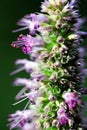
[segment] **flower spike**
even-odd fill
[[[15,105],[25,100],[29,100],[22,111],[18,111],[15,113],[10,115],[8,120],[9,122],[10,129],[18,128],[21,130],[82,130],[87,129],[87,120],[84,116],[83,112],[86,105],[82,99],[84,94],[87,94],[87,89],[83,86],[87,72],[84,58],[86,51],[82,44],[85,38],[87,38],[87,32],[81,29],[86,19],[80,17],[79,13],[78,2],[77,0],[44,0],[41,4],[41,13],[34,13],[26,16],[20,20],[19,19],[18,26],[24,27],[13,32],[22,31],[20,30],[29,29],[29,34],[25,35],[20,35],[17,41],[12,42],[12,46],[16,48],[21,48],[24,54],[29,55],[30,59],[28,60],[24,59],[20,59],[15,62],[16,65],[20,65],[18,69],[10,74],[13,75],[23,70],[24,70],[29,74],[29,78],[23,77],[25,78],[17,78],[14,82],[14,86],[21,86],[22,88],[16,96],[17,102],[12,105]]]

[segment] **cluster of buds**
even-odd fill
[[[9,124],[10,130],[15,128],[19,128],[21,130],[83,130],[85,126],[83,125],[82,114],[81,112],[83,104],[82,98],[83,94],[86,94],[87,92],[86,88],[83,88],[83,84],[87,71],[84,60],[85,53],[85,49],[81,45],[83,41],[87,36],[87,32],[81,31],[82,24],[84,23],[84,19],[80,18],[77,4],[77,0],[45,0],[41,5],[41,13],[32,14],[28,15],[21,19],[17,24],[23,27],[13,31],[15,32],[20,31],[25,29],[29,29],[29,34],[25,35],[20,35],[17,41],[12,42],[12,46],[16,48],[21,48],[24,53],[30,56],[29,60],[24,59],[20,59],[16,61],[16,65],[21,65],[21,67],[15,71],[11,73],[11,75],[15,74],[23,70],[25,70],[29,75],[29,79],[23,78],[17,78],[14,82],[14,86],[24,86],[17,95],[15,99],[20,100],[13,105],[15,105],[27,99],[29,100],[22,111],[17,111],[16,113],[9,116]]]

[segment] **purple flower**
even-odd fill
[[[80,74],[79,74],[81,78],[81,81],[84,82],[85,78],[87,75],[87,69],[86,68],[82,68]]]
[[[31,91],[28,93],[26,93],[21,96],[20,95],[20,99],[25,100],[25,99],[29,99],[30,102],[34,104],[35,104],[35,102],[38,97],[42,96],[41,92],[36,90],[37,91],[34,90],[32,91]]]
[[[34,79],[35,80],[32,80],[24,78],[16,78],[15,82],[14,80],[14,85],[16,86],[25,85],[26,89],[29,90],[33,90],[38,89],[38,88],[40,84],[41,83]]]
[[[32,110],[27,110],[23,111],[16,111],[16,113],[12,114],[9,115],[9,119],[8,120],[10,123],[7,125],[11,128],[9,129],[12,130],[14,128],[18,128],[16,127],[22,128],[27,124],[25,123],[31,122],[31,118],[32,119],[34,115],[31,111]]]
[[[27,73],[32,73],[30,72],[38,70],[38,63],[24,59],[20,59],[16,61],[15,64],[17,65],[21,65],[21,67],[11,73],[11,75],[13,75],[23,70],[26,70]]]
[[[32,47],[37,46],[42,46],[44,44],[42,40],[39,38],[32,37],[31,35],[26,35],[28,36],[24,35],[20,35],[18,39],[17,40],[17,41],[12,42],[12,46],[17,48],[22,47],[22,51],[26,54],[30,53],[32,51]]]
[[[75,32],[81,35],[87,35],[85,32],[79,31],[82,26],[85,22],[86,21],[85,18],[77,18],[76,21],[77,21],[74,25],[74,29],[78,32]]]
[[[23,78],[16,78],[14,82],[14,85],[17,86],[23,85],[28,86],[29,84],[29,79]]]
[[[34,81],[34,79],[38,81],[45,79],[45,75],[41,73],[37,72],[33,72],[31,73],[31,77]]]
[[[49,2],[46,0],[43,2],[42,3],[41,8],[41,12],[46,12],[48,7],[49,7]]]
[[[57,116],[59,124],[64,125],[66,125],[68,122],[68,115],[63,107],[62,107],[58,110],[57,115]]]
[[[16,99],[18,99],[27,91],[33,90],[31,91],[36,90],[39,88],[40,85],[41,84],[34,79],[35,80],[24,79],[26,78],[16,78],[15,82],[14,80],[14,85],[17,86],[23,85],[24,87],[20,90],[16,97]],[[25,85],[26,86],[24,86],[24,85]]]
[[[24,27],[13,31],[14,32],[21,31],[22,30],[29,29],[30,30],[30,34],[35,34],[39,27],[40,27],[40,23],[43,22],[47,22],[48,20],[48,19],[45,15],[38,13],[40,14],[33,14],[27,15],[23,18],[20,20],[19,19],[18,25],[22,26]]]
[[[79,31],[76,33],[78,34],[83,38],[87,38],[87,32]]]
[[[85,53],[85,49],[83,47],[79,47],[81,48],[78,48],[79,56],[80,59],[84,57]]]
[[[26,123],[22,129],[20,130],[34,130],[35,128],[33,123]]]
[[[63,97],[69,108],[71,111],[74,107],[75,109],[76,104],[80,104],[80,99],[78,99],[77,94],[74,92],[67,92],[63,94]]]
[[[16,96],[17,101],[18,100],[20,100],[12,105],[16,105],[26,100],[27,98],[28,100],[28,101],[25,106],[24,109],[25,111],[26,109],[30,103],[31,101],[32,105],[35,105],[36,104],[36,100],[38,97],[42,97],[42,92],[39,90],[32,90],[27,93],[23,93],[19,95]]]

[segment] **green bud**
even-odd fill
[[[70,40],[77,39],[78,37],[78,35],[74,34],[72,34],[68,36],[69,41]]]
[[[56,126],[58,121],[56,119],[52,121],[52,126]]]

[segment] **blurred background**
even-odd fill
[[[6,127],[7,123],[8,114],[13,113],[18,109],[22,109],[23,108],[25,103],[24,104],[20,104],[16,106],[12,106],[12,105],[15,101],[14,99],[16,95],[20,88],[16,88],[13,86],[12,85],[13,80],[14,82],[15,77],[19,77],[17,76],[24,77],[25,75],[28,76],[23,72],[22,72],[19,74],[12,76],[10,76],[10,73],[14,70],[16,69],[14,63],[16,59],[23,58],[27,58],[27,56],[26,55],[22,53],[20,49],[14,49],[14,48],[10,46],[11,42],[17,39],[18,35],[21,33],[27,33],[29,32],[25,31],[13,34],[12,31],[13,30],[18,28],[18,26],[16,26],[17,21],[25,15],[31,13],[35,12],[39,12],[40,8],[40,4],[42,0],[2,0],[0,2],[0,61],[1,59],[0,64],[0,130],[9,130],[7,126]],[[84,18],[84,15],[87,19],[87,0],[77,0],[80,1],[79,5],[80,9],[80,13]],[[86,31],[87,29],[87,23],[85,29]]]

